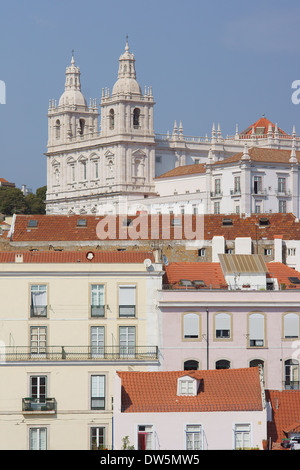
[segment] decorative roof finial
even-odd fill
[[[126,36],[126,42],[125,51],[129,51],[128,38],[128,33]]]
[[[72,55],[71,64],[74,65],[75,64],[74,55],[74,49],[72,49]]]

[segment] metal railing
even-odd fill
[[[51,361],[102,361],[137,360],[141,361],[154,360],[158,359],[158,346],[99,346],[98,348],[94,346],[47,346],[41,353],[32,352],[31,347],[21,346],[0,347],[0,356],[2,361],[7,362],[24,362],[28,361],[32,362]]]
[[[30,308],[30,316],[33,317],[47,317],[47,305],[43,306],[37,306],[31,305]]]
[[[291,381],[287,380],[283,382],[284,388],[286,390],[298,390],[300,389],[299,385],[299,381]]]
[[[55,398],[46,398],[43,400],[35,398],[27,397],[26,398],[22,398],[22,411],[25,412],[55,412],[56,410],[56,402]]]

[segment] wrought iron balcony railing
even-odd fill
[[[28,397],[24,398],[22,398],[22,411],[24,412],[31,413],[29,412],[36,413],[52,413],[56,412],[56,402],[55,398],[50,398],[40,399]]]
[[[47,317],[47,306],[39,306],[31,305],[30,308],[30,313],[31,317]]]
[[[158,359],[158,346],[128,346],[47,346],[38,352],[32,351],[30,347],[22,346],[4,346],[0,347],[0,357],[2,362],[51,361],[115,361],[130,360],[145,361]]]

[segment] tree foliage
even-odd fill
[[[46,185],[42,187],[37,189],[35,194],[31,193],[25,196],[22,191],[18,188],[8,187],[0,187],[0,212],[7,216],[15,214],[45,214]]]

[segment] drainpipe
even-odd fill
[[[207,370],[209,370],[209,313],[208,309],[206,309],[207,317]]]

